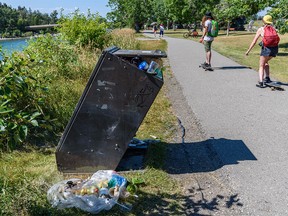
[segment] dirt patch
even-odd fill
[[[172,177],[178,181],[183,189],[182,197],[180,201],[185,215],[243,215],[242,209],[243,205],[238,199],[238,195],[233,192],[225,178],[225,173],[218,169],[223,166],[210,145],[211,139],[205,133],[201,126],[201,124],[189,106],[183,93],[181,87],[173,75],[172,71],[166,71],[164,83],[167,97],[171,100],[173,110],[179,121],[179,130],[173,142],[168,147],[168,159],[166,163],[166,170]],[[169,64],[168,60],[164,60],[164,64],[169,69]]]

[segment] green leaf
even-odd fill
[[[2,107],[11,101],[11,99],[9,99],[7,100],[1,104],[1,108]]]
[[[26,125],[22,125],[20,128],[19,133],[20,139],[23,140],[27,137],[28,131],[28,127]]]
[[[12,112],[15,110],[13,109],[8,109],[1,107],[0,108],[0,114],[4,114],[7,113]]]
[[[133,184],[129,184],[126,189],[127,189],[128,192],[132,194],[135,194],[137,192],[138,188],[137,186]]]
[[[17,124],[13,123],[14,122],[9,122],[8,125],[9,130],[11,130],[11,131],[15,129],[16,127],[17,129]]]
[[[6,126],[0,125],[0,132],[4,132],[6,128],[4,127]]]
[[[35,112],[31,115],[30,120],[31,120],[41,115],[41,113],[39,112]]]
[[[35,120],[32,120],[30,121],[33,126],[39,126],[38,123],[38,121],[34,119]]]
[[[14,134],[14,138],[13,136],[15,143],[21,143],[22,141],[19,134]]]
[[[144,179],[140,178],[132,178],[132,182],[134,185],[141,184],[145,183]]]
[[[14,76],[14,81],[19,84],[25,83],[24,82],[24,81],[22,77],[20,76]]]

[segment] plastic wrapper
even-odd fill
[[[53,207],[60,209],[76,207],[84,211],[89,212],[94,214],[98,213],[103,210],[109,210],[116,204],[117,204],[125,208],[126,207],[118,203],[118,199],[127,197],[129,194],[126,190],[127,180],[123,177],[118,174],[114,171],[110,170],[100,170],[95,173],[89,179],[83,180],[75,178],[62,181],[54,185],[48,190],[47,194],[47,198]]]

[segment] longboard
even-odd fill
[[[199,67],[202,67],[205,71],[209,70],[207,71],[213,71],[215,70],[211,67],[206,67],[204,64],[200,64]]]
[[[277,82],[273,81],[269,83],[265,83],[266,86],[270,88],[271,88],[272,91],[278,90],[281,91],[285,91],[285,89],[281,86],[282,85]]]

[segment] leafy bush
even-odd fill
[[[10,57],[5,57],[0,68],[1,79],[0,96],[0,149],[13,149],[26,140],[32,144],[41,138],[41,142],[56,141],[59,137],[71,116],[88,80],[91,73],[96,64],[102,50],[90,48],[92,46],[76,46],[66,41],[61,37],[54,36],[47,34],[29,41],[28,47],[24,50],[22,54],[14,54]],[[138,42],[135,38],[133,29],[114,30],[111,37],[110,43],[105,44],[104,48],[111,45],[117,46],[123,49],[138,49]]]
[[[49,93],[47,97],[47,109],[49,109],[49,114],[57,119],[53,122],[55,135],[62,132],[70,117],[85,86],[93,68],[98,58],[99,52],[79,47],[72,45],[58,37],[54,37],[49,34],[40,37],[33,41],[30,41],[28,46],[24,53],[34,56],[35,60],[39,62],[43,62],[44,67],[39,70],[39,76],[46,77],[49,81]]]
[[[45,129],[51,129],[49,122],[49,116],[45,116],[45,98],[47,90],[45,85],[46,81],[43,76],[41,80],[37,76],[37,71],[39,67],[39,62],[35,62],[34,59],[29,56],[25,56],[15,53],[10,57],[6,57],[3,53],[4,57],[1,63],[0,68],[0,145],[0,149],[9,150],[13,149],[26,139],[29,131],[31,131],[30,136],[38,137],[37,131]],[[35,72],[33,76],[32,70]]]
[[[278,19],[276,22],[276,26],[280,34],[284,34],[288,32],[288,21],[284,19]]]
[[[110,39],[110,35],[107,31],[107,24],[103,20],[98,14],[92,14],[88,13],[88,17],[76,10],[75,12],[70,15],[65,16],[61,18],[59,22],[60,26],[59,31],[63,38],[68,41],[72,44],[75,44],[81,46],[89,46],[95,48],[103,49],[106,46]]]

